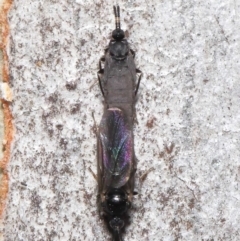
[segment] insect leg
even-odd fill
[[[94,115],[93,111],[92,114],[93,120],[94,122],[93,131],[98,138],[98,129]]]
[[[92,170],[90,167],[88,169],[96,181],[98,181],[97,176]]]
[[[141,75],[139,75],[139,76],[137,85],[135,91],[135,96],[136,96],[139,88],[142,75],[142,72],[138,69],[136,69],[136,73]]]
[[[105,58],[106,57],[102,56],[99,61],[99,70],[103,70],[101,63],[102,62],[106,61],[105,60]]]
[[[134,167],[131,172],[128,185],[129,185],[128,190],[129,188],[128,193],[130,202],[132,202],[133,195],[137,195],[138,193],[138,192],[134,190],[135,178],[135,176],[137,169],[138,168]],[[135,160],[136,162],[136,159]]]
[[[104,97],[104,90],[103,92],[102,81],[104,72],[104,68],[103,70],[101,62],[104,62],[105,61],[105,57],[104,56],[100,58],[99,63],[99,71],[97,72],[99,85],[102,93]]]
[[[131,49],[130,50],[130,51],[133,57],[134,60],[135,57],[135,51]]]
[[[94,132],[97,137],[98,135],[98,130],[95,119],[94,114],[92,111],[92,115],[94,122],[93,132]],[[91,168],[89,167],[88,169],[96,181],[98,182],[98,180],[97,175],[93,172]]]
[[[142,75],[142,72],[138,69],[136,69],[136,73],[141,75],[139,75],[139,76],[137,85],[135,91],[135,96],[137,94],[139,87]],[[130,50],[130,51],[134,60],[135,57],[135,51],[131,49]]]
[[[147,177],[147,176],[150,172],[155,170],[153,167],[151,168],[143,174],[140,178],[140,183],[142,184],[145,180]]]

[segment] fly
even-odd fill
[[[141,71],[136,68],[134,61],[135,53],[130,48],[123,31],[120,26],[120,8],[114,6],[114,12],[115,16],[116,28],[112,33],[112,38],[108,46],[105,50],[105,55],[100,59],[99,64],[98,78],[101,91],[104,97],[105,103],[104,113],[98,131],[98,202],[100,215],[105,221],[111,233],[114,241],[122,241],[122,233],[126,225],[129,221],[129,217],[128,212],[131,207],[134,193],[134,177],[136,170],[136,165],[133,142],[133,119],[135,112],[135,99],[139,86],[141,78]],[[104,62],[104,68],[102,68],[102,62]]]

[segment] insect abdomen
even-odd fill
[[[105,84],[106,92],[106,96],[105,100],[108,108],[114,107],[121,108],[127,115],[132,117],[133,113],[133,104],[135,100],[134,87],[135,89],[135,77],[127,66],[117,66],[117,67],[110,69],[107,77],[106,86]]]

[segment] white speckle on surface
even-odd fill
[[[134,131],[135,150],[138,161],[137,179],[150,168],[154,167],[147,177],[134,201],[134,206],[131,212],[131,223],[128,227],[123,240],[159,241],[192,240],[239,240],[240,233],[240,192],[239,188],[240,176],[240,86],[239,82],[240,66],[239,6],[233,1],[161,1],[151,0],[147,2],[140,1],[117,1],[121,9],[122,28],[128,31],[128,39],[136,53],[136,64],[143,74],[136,105],[137,121]],[[6,214],[4,236],[6,241],[87,240],[112,240],[98,214],[96,203],[97,183],[89,171],[89,167],[96,172],[96,137],[93,130],[94,122],[92,116],[92,111],[99,124],[103,109],[103,98],[97,83],[98,60],[103,54],[115,24],[111,1],[24,1],[15,0],[9,15],[9,21],[11,30],[9,60],[11,80],[10,84],[13,91],[12,111],[14,119],[15,135],[9,167],[10,189]]]

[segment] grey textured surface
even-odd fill
[[[152,167],[156,168],[148,176],[134,202],[134,208],[131,215],[132,221],[126,232],[125,240],[157,241],[190,240],[239,240],[240,220],[240,192],[239,188],[240,174],[240,110],[239,106],[240,94],[239,74],[240,70],[239,17],[240,4],[236,1],[164,1],[151,0],[147,2],[140,1],[118,1],[122,11],[122,28],[128,30],[131,46],[136,52],[136,64],[144,73],[136,107],[138,124],[135,125],[135,151],[138,158],[138,177]],[[98,216],[96,208],[96,200],[97,184],[88,169],[96,170],[96,138],[93,131],[93,120],[90,113],[94,112],[97,122],[100,122],[103,107],[101,94],[96,82],[97,63],[110,38],[114,25],[111,1],[24,1],[15,0],[9,18],[11,28],[10,61],[11,83],[14,96],[12,107],[16,131],[9,168],[10,178],[10,192],[5,220],[5,241],[87,240],[111,240]]]

